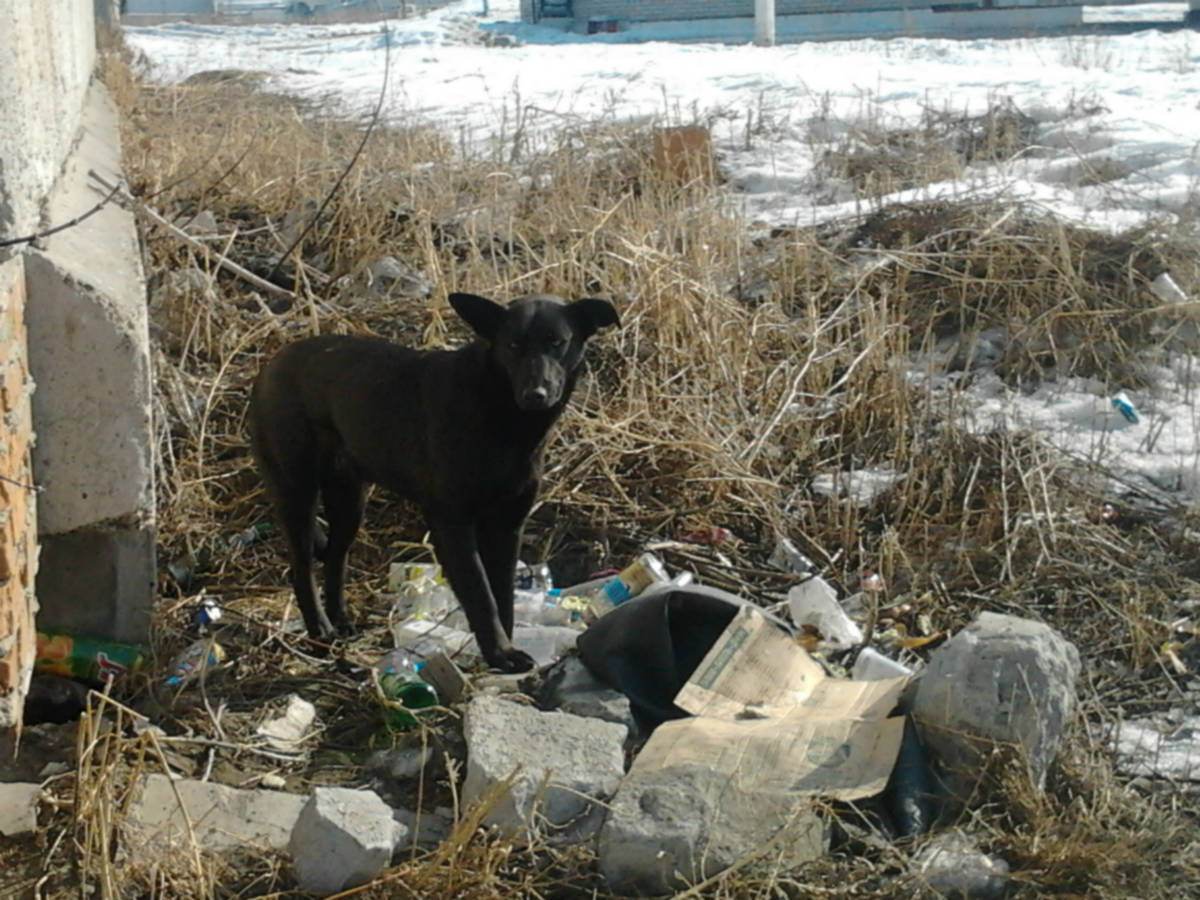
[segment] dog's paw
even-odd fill
[[[529,654],[514,647],[510,646],[504,649],[498,649],[486,657],[488,664],[493,668],[503,673],[512,674],[529,671],[537,666],[534,660]]]

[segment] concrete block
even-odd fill
[[[1015,746],[1027,762],[1032,783],[1040,789],[1058,746],[1061,734],[1076,708],[1075,686],[1080,667],[1078,650],[1048,625],[1012,616],[985,612],[934,653],[917,688],[913,715],[925,744],[943,774],[946,787],[953,796],[966,797],[974,784],[986,754],[997,744]]]
[[[672,893],[720,872],[753,851],[763,854],[751,865],[773,871],[785,871],[822,856],[828,849],[827,827],[810,798],[779,793],[752,793],[730,790],[728,778],[706,767],[681,766],[648,771],[632,770],[618,788],[598,841],[598,865],[611,890],[616,894],[653,895]]]
[[[407,836],[408,828],[395,820],[391,809],[373,792],[346,788],[322,787],[314,790],[296,822],[288,845],[301,889],[324,896],[367,883],[389,865],[394,847]]]
[[[465,735],[469,752],[462,799],[469,805],[479,802],[494,785],[512,777],[511,789],[486,813],[483,822],[517,838],[550,831],[549,837],[578,841],[595,833],[602,821],[602,803],[614,794],[624,771],[623,743],[627,732],[624,726],[558,712],[546,712],[490,696],[477,696],[465,711]]]
[[[40,785],[32,783],[0,783],[0,836],[11,837],[35,831],[37,827],[37,805],[40,792]]]
[[[139,642],[146,640],[155,585],[154,532],[150,527],[111,530],[102,526],[61,534],[42,535],[42,553],[37,582],[37,589],[41,607],[38,614],[39,627],[45,631],[59,630],[106,636],[116,640]]]
[[[218,784],[188,780],[173,780],[161,773],[143,777],[141,789],[126,820],[126,838],[132,848],[150,848],[157,854],[177,841],[189,841],[188,820],[200,846],[208,850],[220,850],[244,845],[257,848],[284,849],[306,802],[305,797],[276,791],[238,789]]]

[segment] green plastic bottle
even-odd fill
[[[409,730],[417,725],[415,711],[439,705],[439,699],[434,687],[419,677],[418,669],[421,664],[414,664],[405,654],[393,651],[379,661],[379,684],[382,692],[388,700],[397,701],[404,707],[386,706],[384,716],[387,725],[396,730]]]

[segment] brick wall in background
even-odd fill
[[[25,276],[21,256],[0,264],[0,760],[10,755],[19,730],[24,695],[30,677],[35,649],[34,615],[36,608],[33,589],[37,565],[37,549],[35,505],[30,461],[33,433],[30,406],[32,383],[28,373],[25,322]]]

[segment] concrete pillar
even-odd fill
[[[153,468],[151,417],[151,375],[145,286],[133,216],[114,203],[77,225],[43,240],[26,257],[30,367],[38,387],[32,408],[38,439],[33,457],[34,477],[41,488],[38,520],[43,553],[37,583],[40,629],[77,631],[129,641],[146,640],[155,581]],[[88,178],[92,169],[113,184],[121,178],[117,114],[102,84],[93,84],[84,104],[79,141],[46,205],[45,221],[63,222],[94,205],[103,195]]]
[[[775,42],[775,0],[755,0],[755,44],[759,46],[773,46]]]

